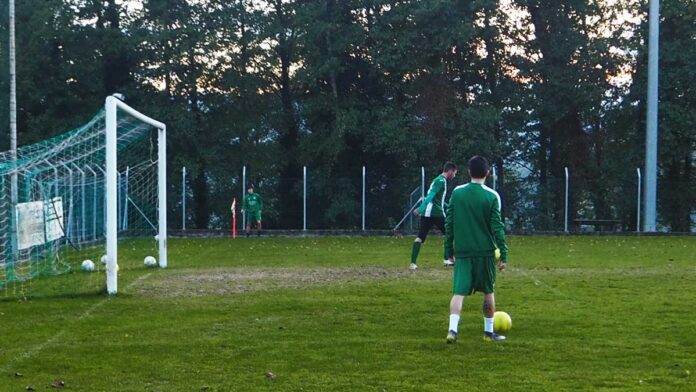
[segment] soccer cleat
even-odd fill
[[[450,330],[447,335],[446,340],[447,344],[452,344],[456,342],[458,334],[457,332]]]
[[[411,263],[409,267],[409,269],[414,271],[418,269],[418,268],[417,264],[413,263]]]
[[[450,266],[454,266],[454,261],[449,259],[445,259],[444,261],[443,259],[443,266],[446,267]]]
[[[485,332],[483,339],[485,341],[490,342],[505,341],[506,337],[502,335],[497,334],[493,332]]]

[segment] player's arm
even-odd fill
[[[443,189],[444,185],[441,181],[435,181],[432,185],[429,191],[418,210],[420,215],[424,215],[428,204],[432,202],[432,201],[439,191]]]
[[[258,199],[258,208],[259,212],[263,210],[263,201],[260,195],[259,195],[257,199]]]
[[[444,254],[446,258],[448,258],[454,255],[453,250],[453,240],[454,236],[453,227],[453,207],[452,199],[450,202],[446,209],[445,226],[444,249]]]
[[[248,207],[247,202],[247,195],[244,195],[242,203],[242,206],[241,211],[244,212],[246,211]]]
[[[491,219],[490,223],[493,233],[496,244],[499,250],[501,255],[500,259],[503,263],[507,263],[508,259],[508,249],[506,244],[505,235],[505,228],[502,220],[501,211],[501,207],[499,203],[497,197],[493,202],[492,210],[490,215]]]

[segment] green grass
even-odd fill
[[[110,299],[102,295],[103,273],[74,273],[10,286],[0,298],[0,391],[46,390],[56,379],[65,381],[65,389],[79,391],[347,391],[531,391],[587,390],[696,391],[696,310],[696,237],[512,237],[510,268],[498,276],[497,305],[514,319],[509,341],[499,344],[482,342],[481,295],[466,301],[460,325],[460,338],[456,345],[445,345],[452,272],[441,267],[441,238],[432,238],[423,248],[418,273],[407,272],[411,238],[294,238],[170,240],[170,269],[156,270],[142,268],[143,251],[151,244],[134,240],[121,248],[120,294]],[[273,372],[275,379],[266,379],[266,372]]]

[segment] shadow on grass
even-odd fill
[[[9,293],[4,297],[0,298],[0,303],[7,303],[21,301],[26,301],[48,299],[84,299],[104,297],[108,297],[105,288],[97,289],[79,292],[68,292],[40,293],[27,293],[25,296],[18,292]],[[9,287],[7,291],[11,290]]]

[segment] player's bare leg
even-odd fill
[[[499,335],[494,332],[494,319],[495,307],[495,298],[494,293],[488,293],[484,295],[482,309],[484,316],[484,340],[489,341],[501,341],[506,339],[505,336]]]
[[[484,294],[484,295],[482,306],[482,310],[485,318],[492,318],[494,317],[495,309],[495,300],[494,293],[490,293],[488,294]]]
[[[257,236],[260,236],[261,235],[262,225],[261,221],[257,221]]]
[[[450,314],[453,315],[460,316],[463,305],[463,302],[465,297],[461,295],[453,295],[453,296],[450,303]]]

